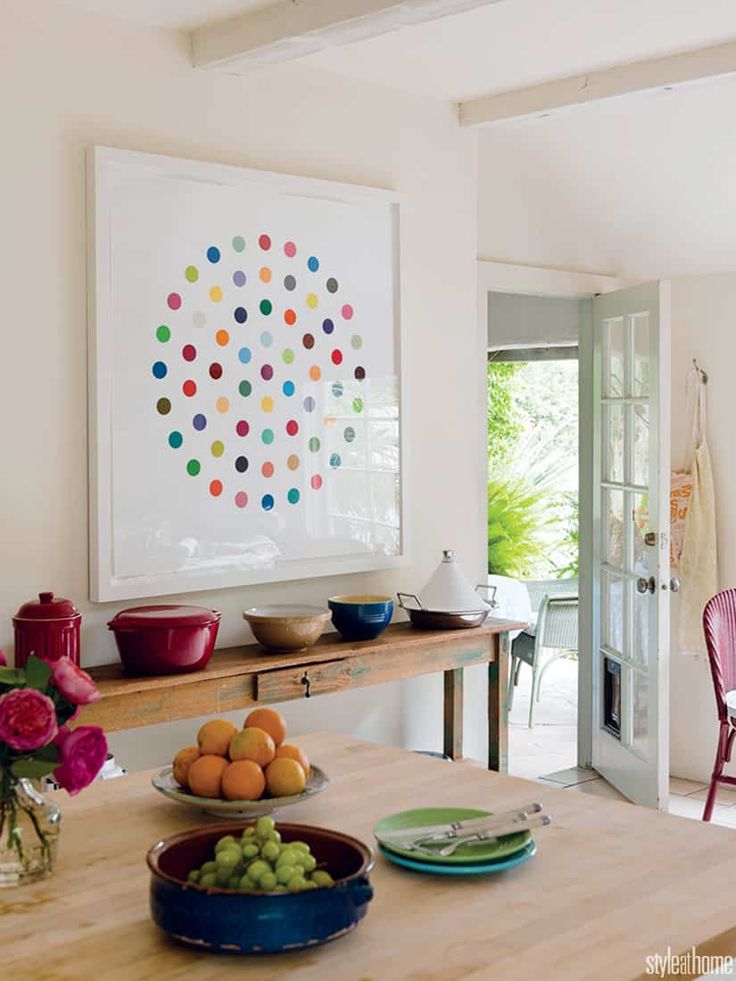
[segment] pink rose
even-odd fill
[[[72,796],[77,794],[91,783],[99,772],[105,761],[107,754],[107,742],[102,729],[95,726],[83,726],[71,731],[63,727],[56,742],[59,749],[59,763],[53,773],[55,780]]]
[[[7,657],[4,651],[0,650],[0,666],[7,666],[8,664]]]
[[[44,746],[53,740],[57,733],[57,718],[54,704],[49,697],[33,689],[13,689],[0,697],[0,740],[12,749],[25,752],[32,751]]]
[[[69,657],[65,656],[53,661],[47,662],[52,670],[53,682],[64,699],[76,705],[85,705],[97,701],[100,695],[91,677],[74,663]]]

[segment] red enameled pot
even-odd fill
[[[79,666],[80,660],[80,634],[81,614],[70,600],[53,596],[53,592],[40,592],[38,600],[32,600],[23,604],[13,618],[15,654],[15,667],[24,668],[31,652],[46,660],[57,660],[65,655]]]
[[[204,668],[212,655],[222,613],[218,611],[194,606],[170,605],[153,605],[122,610],[107,625],[114,633],[119,654],[124,667],[130,674],[151,675],[185,673]]]

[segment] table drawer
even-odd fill
[[[352,671],[349,659],[340,659],[313,665],[305,665],[298,667],[261,672],[256,675],[255,698],[258,703],[277,702],[345,690],[352,686]]]

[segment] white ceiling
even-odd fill
[[[190,29],[209,23],[224,19],[234,14],[242,13],[268,6],[275,0],[58,0],[63,4],[151,26],[176,29]]]

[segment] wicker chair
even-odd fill
[[[512,643],[508,706],[510,711],[513,704],[514,689],[518,682],[522,663],[529,664],[532,670],[532,685],[529,712],[529,728],[533,728],[535,707],[540,697],[542,679],[550,664],[568,652],[578,650],[578,579],[526,581],[532,609],[536,614],[536,623],[526,628]],[[542,661],[542,649],[552,649],[552,654]]]

